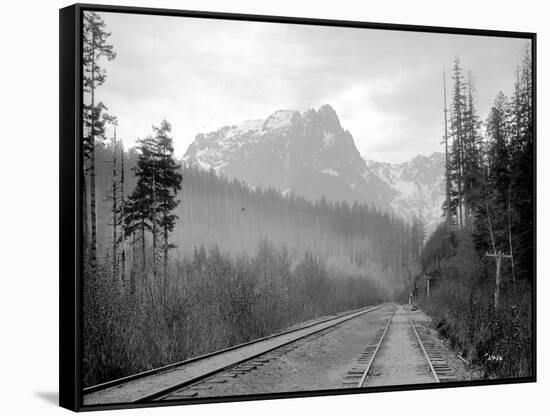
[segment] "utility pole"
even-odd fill
[[[504,254],[499,249],[499,251],[491,254],[486,252],[486,257],[491,257],[495,258],[496,262],[496,284],[494,296],[494,303],[495,311],[498,307],[499,303],[500,290],[501,282],[501,262],[502,258],[510,258],[513,262],[513,256],[510,254]]]
[[[495,258],[496,264],[496,281],[494,297],[494,306],[495,310],[498,308],[499,302],[501,279],[501,262],[502,258],[507,258],[511,259],[513,265],[513,256],[511,251],[510,254],[503,254],[501,250],[497,251],[490,214],[489,211],[489,207],[486,197],[485,202],[486,208],[487,218],[493,252],[491,255],[488,251],[485,255],[487,257],[491,257]]]
[[[426,294],[428,300],[430,296],[430,281],[434,278],[425,274],[424,279],[426,279]]]

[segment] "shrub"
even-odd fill
[[[441,260],[438,276],[432,285],[431,296],[427,300],[422,290],[418,301],[421,306],[433,319],[433,325],[441,335],[449,340],[452,346],[471,362],[481,368],[486,378],[529,377],[532,368],[531,345],[532,336],[531,319],[531,287],[528,281],[522,280],[513,285],[508,269],[504,270],[503,277],[504,282],[498,309],[494,307],[495,272],[493,261],[477,253],[472,242],[466,234],[458,239],[455,254]]]
[[[166,283],[154,282],[151,275],[140,276],[138,290],[133,295],[114,280],[108,269],[100,267],[94,274],[85,269],[84,306],[84,385],[89,386],[196,356],[268,335],[312,318],[358,308],[379,302],[382,296],[378,285],[360,269],[329,270],[321,259],[308,252],[293,266],[285,247],[278,249],[266,240],[259,245],[256,255],[233,258],[214,247],[208,253],[203,248],[196,250],[192,258],[185,259],[174,266]]]

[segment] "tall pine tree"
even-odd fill
[[[104,138],[105,121],[102,116],[106,106],[101,102],[97,103],[95,95],[97,87],[103,85],[106,79],[106,70],[100,66],[99,59],[104,58],[112,61],[116,56],[112,46],[107,41],[110,35],[105,29],[105,23],[98,13],[92,12],[83,12],[83,49],[82,53],[83,67],[83,88],[85,96],[83,109],[84,121],[83,154],[85,159],[83,193],[84,199],[83,203],[84,209],[84,238],[86,249],[89,241],[89,252],[91,267],[95,269],[97,258],[97,228],[96,195],[95,148],[96,140]],[[91,239],[89,238],[88,221],[87,182],[85,177],[89,172],[90,182],[90,195],[89,210],[91,233]]]
[[[174,158],[174,150],[172,138],[168,135],[171,131],[171,126],[166,120],[162,120],[160,127],[153,127],[155,135],[155,144],[157,148],[158,162],[156,166],[157,172],[157,181],[156,194],[158,210],[158,222],[162,235],[163,267],[163,274],[166,279],[167,272],[168,256],[169,250],[175,247],[174,245],[169,243],[169,234],[173,231],[178,217],[173,212],[179,202],[176,198],[177,193],[181,188],[182,177],[181,172],[181,166],[177,164]]]
[[[463,228],[464,222],[464,211],[463,207],[464,197],[464,123],[465,117],[466,97],[464,93],[464,84],[462,70],[458,56],[454,61],[453,68],[453,82],[451,106],[451,123],[452,145],[449,172],[452,184],[451,197],[451,209],[456,218],[456,223],[459,228]]]
[[[463,163],[464,167],[463,173],[465,218],[466,224],[472,232],[474,228],[474,213],[480,197],[482,182],[482,174],[481,165],[482,161],[481,150],[481,144],[480,121],[475,108],[475,88],[472,75],[468,72],[468,79],[465,86],[466,92],[466,103],[464,115]]]
[[[170,136],[171,125],[164,119],[159,127],[153,126],[153,135],[138,141],[138,158],[137,165],[134,171],[137,178],[137,184],[125,205],[125,234],[128,238],[139,231],[141,237],[142,273],[146,273],[146,232],[150,234],[152,244],[151,265],[154,278],[158,275],[158,260],[162,251],[163,267],[163,276],[166,280],[169,250],[176,246],[169,242],[169,236],[175,226],[177,217],[173,212],[179,202],[176,198],[177,193],[181,188],[182,177],[180,165],[175,162],[173,142]]]
[[[518,268],[523,275],[532,277],[534,273],[532,260],[534,223],[533,222],[534,196],[535,191],[533,178],[534,159],[533,161],[534,147],[532,63],[531,50],[527,45],[523,51],[517,72],[514,93],[511,105],[510,128],[510,151],[513,156],[510,165],[510,190],[512,233],[517,246],[515,250]]]

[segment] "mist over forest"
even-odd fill
[[[295,194],[283,195],[280,190],[272,188],[254,188],[241,181],[221,177],[212,170],[206,171],[195,165],[182,165],[181,170],[183,178],[182,187],[176,197],[180,201],[174,212],[178,217],[172,236],[175,247],[170,256],[174,262],[187,260],[202,247],[208,250],[216,248],[234,257],[242,255],[253,255],[262,241],[267,240],[276,247],[287,250],[293,265],[307,253],[323,258],[330,270],[359,276],[376,281],[390,298],[401,289],[405,278],[409,277],[411,261],[418,257],[419,243],[418,230],[411,230],[411,226],[398,218],[357,202],[350,206],[346,201],[333,203],[323,198],[314,202]],[[105,201],[98,205],[98,247],[102,256],[108,257],[112,246],[112,236],[110,232],[111,203],[107,197],[111,189],[112,177],[108,169],[98,172],[97,183],[98,199]],[[124,153],[127,182],[126,195],[135,185],[135,180],[132,176],[136,163],[137,154],[134,148]],[[112,145],[105,145],[97,149],[97,162],[107,165],[112,160]]]

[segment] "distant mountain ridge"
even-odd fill
[[[444,191],[444,177],[445,157],[444,153],[434,152],[430,156],[418,155],[410,161],[397,164],[378,162],[370,160],[366,161],[368,167],[395,191],[395,196],[391,203],[393,210],[409,222],[415,217],[422,217],[429,233],[441,222],[442,208],[445,196]]]
[[[409,162],[401,164],[382,163],[363,159],[355,145],[352,135],[341,126],[338,116],[330,105],[324,105],[316,111],[312,109],[302,113],[291,110],[278,110],[263,120],[248,120],[236,125],[226,126],[212,132],[198,134],[185,153],[183,160],[187,163],[194,163],[205,169],[211,169],[230,178],[242,180],[253,186],[274,187],[284,193],[293,192],[315,201],[323,196],[332,201],[365,202],[383,210],[394,213],[409,221],[421,212],[429,228],[439,221],[439,213],[444,194],[442,185],[444,154],[434,153],[430,157],[418,156]]]

